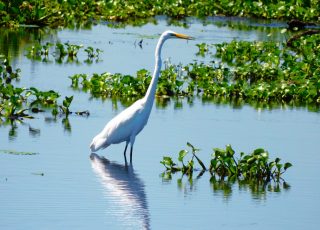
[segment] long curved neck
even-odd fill
[[[163,37],[160,37],[160,38],[157,45],[155,53],[155,66],[152,79],[148,88],[147,92],[145,96],[145,99],[147,103],[153,103],[155,95],[157,84],[160,73],[162,63],[161,56],[161,51],[163,44],[165,40]]]

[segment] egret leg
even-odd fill
[[[133,145],[131,145],[130,154],[130,164],[132,164],[132,155],[133,149]]]
[[[127,164],[126,153],[127,148],[128,144],[128,142],[126,142],[126,144],[124,152],[125,164]]]

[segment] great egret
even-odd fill
[[[155,67],[152,79],[145,96],[141,99],[138,100],[119,114],[109,121],[101,132],[94,137],[90,145],[90,148],[92,152],[105,148],[112,144],[120,143],[125,141],[126,143],[124,154],[125,162],[127,162],[126,157],[126,152],[129,142],[131,146],[130,155],[130,163],[132,163],[132,154],[134,142],[136,137],[144,127],[147,123],[153,104],[158,80],[162,63],[161,58],[161,50],[164,43],[167,39],[176,38],[185,39],[189,40],[194,38],[187,35],[182,34],[171,31],[164,31],[160,37],[156,47],[155,54]]]

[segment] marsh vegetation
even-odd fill
[[[0,158],[1,168],[0,177],[2,216],[0,229],[22,228],[37,229],[49,226],[56,229],[85,229],[106,227],[114,229],[122,229],[129,226],[138,229],[162,229],[174,226],[185,228],[201,227],[211,230],[213,222],[217,228],[232,229],[277,229],[285,227],[290,229],[317,228],[319,222],[317,214],[318,200],[317,166],[320,162],[318,153],[320,88],[319,74],[319,34],[304,29],[309,27],[314,31],[319,30],[319,4],[315,1],[191,1],[81,1],[74,0],[58,1],[16,1],[0,1],[1,32],[0,37],[0,131],[1,143]],[[162,54],[168,57],[164,63],[148,128],[142,132],[137,145],[134,165],[123,164],[123,145],[115,145],[106,151],[90,155],[88,148],[89,141],[105,122],[144,95],[150,82],[155,42],[160,32],[169,28],[198,38],[186,44],[170,44]],[[196,144],[201,150],[189,143],[180,151],[187,139]],[[128,210],[131,214],[125,225],[122,217],[127,217]],[[296,19],[304,25],[292,24]],[[200,214],[201,218],[189,218]],[[221,15],[238,16],[226,18]]]
[[[196,96],[208,100],[213,99],[229,103],[234,102],[239,104],[248,103],[253,104],[258,103],[267,105],[276,104],[307,105],[311,108],[318,109],[320,102],[320,86],[319,79],[320,71],[319,50],[320,36],[316,35],[301,37],[293,42],[288,48],[287,43],[255,41],[257,42],[239,41],[234,40],[230,43],[212,44],[201,43],[196,45],[198,49],[197,55],[210,57],[211,61],[207,63],[196,61],[187,65],[166,63],[166,68],[162,72],[159,81],[156,96],[161,97],[186,97],[190,100]],[[118,97],[123,98],[138,98],[145,94],[151,79],[151,73],[142,68],[133,76],[116,73],[96,73],[91,76],[84,74],[76,74],[70,77],[72,87],[90,93],[93,97],[110,98]]]
[[[171,17],[180,19],[190,16],[202,17],[219,15],[230,16],[252,17],[259,18],[288,20],[295,19],[299,19],[303,21],[310,21],[319,22],[320,8],[317,0],[310,0],[306,1],[300,0],[280,1],[272,0],[274,1],[261,0],[247,1],[237,0],[227,1],[221,0],[217,1],[209,0],[194,1],[190,0],[184,1],[168,1],[160,0],[154,1],[141,1],[139,2],[131,0],[127,1],[121,0],[104,1],[78,0],[66,0],[68,1],[56,0],[52,1],[46,0],[37,1],[33,0],[26,1],[22,0],[17,0],[13,1],[0,1],[0,16],[2,20],[1,24],[5,26],[16,26],[23,24],[43,26],[47,25],[52,26],[70,26],[88,24],[92,23],[92,20],[100,20],[123,21],[127,23],[134,23],[138,20],[142,23],[148,22],[145,19],[159,15],[166,15]]]

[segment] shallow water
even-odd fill
[[[235,107],[202,102],[196,99],[191,105],[182,99],[182,108],[177,108],[172,101],[166,108],[154,107],[147,126],[137,137],[134,150],[132,167],[125,167],[123,157],[124,144],[114,145],[96,154],[91,154],[88,147],[93,136],[100,131],[106,122],[123,109],[119,102],[117,110],[110,100],[90,99],[89,94],[72,91],[68,77],[74,73],[117,72],[132,74],[142,68],[152,71],[154,62],[153,58],[157,35],[166,29],[170,29],[197,37],[195,41],[186,41],[171,40],[166,43],[163,52],[163,59],[170,58],[171,62],[186,64],[195,60],[208,61],[194,55],[197,51],[196,43],[206,42],[215,43],[237,39],[245,40],[282,39],[280,31],[284,24],[260,24],[256,21],[249,31],[239,27],[221,19],[206,26],[195,20],[188,21],[189,28],[168,26],[166,20],[160,20],[157,25],[149,24],[139,27],[130,26],[120,29],[109,28],[105,25],[98,25],[89,30],[66,30],[45,32],[37,36],[37,31],[25,33],[17,43],[19,47],[10,52],[13,64],[22,69],[22,78],[18,85],[27,87],[34,86],[44,90],[54,89],[64,96],[74,95],[71,111],[89,110],[91,115],[87,118],[73,115],[69,116],[70,128],[64,127],[62,117],[53,122],[50,114],[38,114],[34,120],[27,120],[13,131],[9,125],[0,127],[1,150],[11,150],[38,153],[33,155],[14,155],[0,151],[0,207],[0,229],[95,229],[99,228],[118,229],[262,229],[319,229],[318,208],[320,204],[318,170],[320,161],[319,146],[320,113],[310,112],[304,108],[289,108],[284,106],[273,110],[255,109],[249,106]],[[277,192],[254,192],[250,187],[232,183],[227,190],[216,188],[209,182],[210,176],[207,172],[198,180],[195,173],[192,185],[185,177],[178,185],[179,174],[174,175],[171,181],[163,180],[160,175],[165,169],[159,162],[165,154],[176,158],[180,149],[185,148],[187,140],[201,149],[199,156],[205,162],[209,162],[213,147],[223,147],[230,143],[236,151],[249,152],[261,146],[270,152],[271,158],[280,157],[284,162],[289,161],[294,165],[283,177],[290,185],[289,189],[282,188]],[[57,64],[52,56],[52,63],[33,62],[24,57],[22,48],[40,36],[44,41],[59,41],[88,45],[104,50],[100,62],[90,65],[84,64],[85,54],[79,54],[80,64]],[[136,44],[143,38],[142,49]],[[249,25],[253,23],[244,21],[241,25]]]

